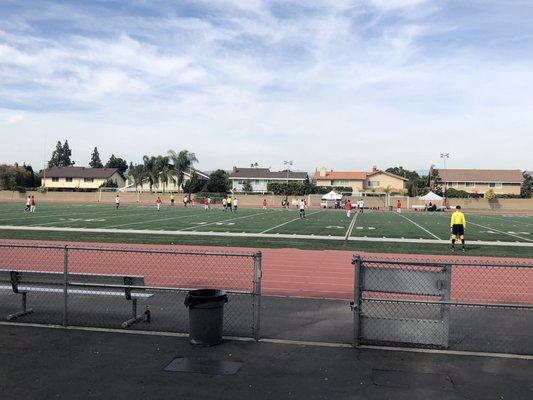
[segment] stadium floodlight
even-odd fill
[[[448,153],[440,153],[440,158],[444,159],[443,160],[444,166],[444,170],[446,173],[446,160],[449,158],[450,154]],[[446,207],[446,183],[445,181],[445,185],[443,193],[444,200],[444,204]]]
[[[293,161],[289,160],[285,160],[284,162],[285,168],[286,166],[287,180],[287,185],[289,181],[289,166],[291,166],[293,165]]]

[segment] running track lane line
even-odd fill
[[[467,223],[481,227],[487,229],[501,233],[506,235],[524,240],[528,242],[533,242],[533,240],[526,238],[513,234],[496,229],[472,222],[470,221],[471,222],[467,222]]]
[[[260,215],[264,215],[265,211],[249,215],[233,218],[222,220],[220,220],[205,224],[198,226],[194,226],[186,228],[180,229],[178,230],[183,231],[184,231],[193,229],[206,226],[214,225],[218,223],[232,221],[247,218],[254,216]],[[271,212],[272,211],[267,211],[267,213]]]
[[[260,232],[260,234],[262,234],[266,233],[275,229],[296,221],[301,219],[303,218],[299,217],[291,220],[278,225]],[[318,213],[323,212],[323,210],[319,210],[321,211],[318,211],[308,214],[309,216]]]
[[[395,212],[394,214],[396,214],[401,217],[407,220],[415,225],[421,229],[428,233],[435,238],[439,240],[441,240],[440,238],[428,230],[412,220],[404,216],[399,213]]]
[[[355,213],[355,214],[348,228],[344,238],[344,242],[347,243],[348,240],[352,233],[356,223],[357,218],[359,214],[360,213]]]

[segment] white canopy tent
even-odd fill
[[[442,201],[443,199],[443,197],[442,197],[431,191],[425,195],[420,197],[420,200],[427,201]]]
[[[341,200],[343,197],[342,195],[334,191],[332,191],[322,196],[322,200],[329,201]]]

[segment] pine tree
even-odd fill
[[[61,162],[62,158],[63,150],[62,144],[59,140],[56,145],[56,149],[53,151],[52,156],[48,163],[49,167],[62,166]]]
[[[69,140],[65,140],[65,143],[63,144],[62,151],[62,158],[61,163],[62,161],[62,166],[71,166],[75,164],[75,162],[71,161],[71,158],[72,152],[69,146],[68,141]]]
[[[93,151],[89,165],[92,168],[103,168],[103,165],[101,161],[97,147],[95,147]]]

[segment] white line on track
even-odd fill
[[[490,227],[486,226],[476,223],[469,221],[467,223],[484,228],[490,230],[503,234],[513,237],[521,239],[529,242],[533,242],[533,240],[520,236],[503,231]]]
[[[406,217],[399,213],[395,212],[393,213],[407,220],[418,227],[426,232],[435,238],[439,240],[440,240],[440,238],[428,230],[412,220]]]
[[[168,236],[182,236],[180,235],[195,236],[237,237],[248,238],[274,238],[297,239],[324,240],[344,240],[339,236],[308,235],[290,234],[272,234],[229,232],[184,231],[180,230],[173,231],[120,229],[94,228],[45,227],[11,226],[2,225],[0,230],[25,231],[61,232],[92,233],[134,234],[148,234]],[[355,242],[375,242],[433,244],[449,244],[449,240],[395,238],[361,237],[351,237],[347,240]],[[533,243],[527,242],[475,241],[469,242],[481,246],[533,247]]]
[[[227,219],[215,221],[210,223],[204,224],[200,226],[194,226],[182,229],[179,230],[181,231],[194,230],[194,229],[207,226],[214,225],[218,223],[232,221],[236,220],[243,219],[259,215],[264,215],[265,213],[269,213],[272,211],[263,211],[258,213],[257,213],[234,218]]]
[[[301,219],[303,218],[298,217],[273,227],[260,232],[260,234],[266,233],[273,230],[286,225],[288,224],[296,221]],[[307,214],[307,216],[308,216],[322,212],[324,210],[322,210]]]

